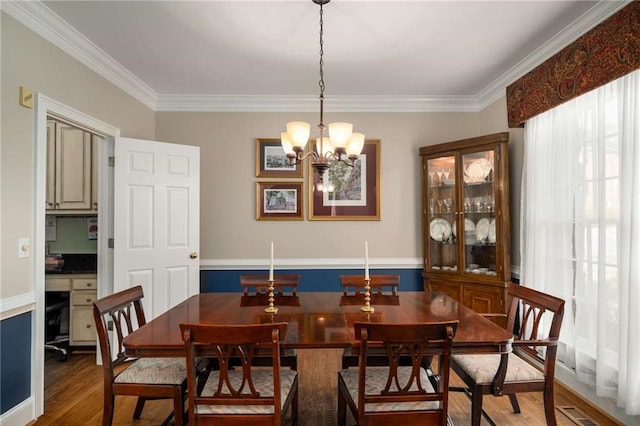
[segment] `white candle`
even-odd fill
[[[270,264],[269,277],[269,281],[273,281],[274,279],[273,273],[274,261],[274,244],[272,240],[271,244],[270,257]]]
[[[368,251],[368,243],[366,240],[365,243],[365,280],[369,280],[370,279],[369,274],[369,270]]]

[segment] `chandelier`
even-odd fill
[[[310,124],[298,121],[290,122],[286,124],[287,131],[281,133],[281,143],[284,151],[291,165],[300,164],[305,158],[310,156],[312,166],[318,173],[320,180],[322,180],[324,173],[330,166],[330,160],[336,160],[352,167],[363,149],[365,140],[364,134],[353,132],[353,124],[344,122],[336,122],[328,124],[328,136],[325,136],[327,128],[323,121],[323,107],[325,87],[323,65],[323,5],[329,3],[330,0],[311,0],[320,6],[319,18],[320,28],[320,59],[319,63],[320,73],[319,85],[320,89],[320,121],[318,125],[319,136],[316,140],[316,151],[312,150],[305,155],[304,151],[310,135]]]

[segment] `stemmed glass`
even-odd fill
[[[435,186],[434,179],[434,177],[436,173],[433,167],[429,167],[429,169],[428,173],[430,177],[431,186]]]
[[[450,172],[450,168],[448,167],[447,166],[444,170],[445,182],[447,182],[449,178]]]
[[[437,174],[439,178],[439,182],[441,186],[443,182],[442,180],[442,177],[444,173],[444,171],[442,167],[438,167],[437,170]]]
[[[451,213],[452,201],[452,199],[450,198],[445,198],[444,201],[444,205],[445,203],[447,213]]]

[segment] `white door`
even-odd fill
[[[141,284],[144,292],[143,304],[147,321],[159,315],[199,291],[199,151],[199,147],[125,138],[117,138],[115,142],[114,198],[114,280],[113,291],[117,292]]]

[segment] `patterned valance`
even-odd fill
[[[507,87],[507,110],[509,127],[522,127],[526,120],[640,68],[640,1],[633,1],[622,9],[524,76]]]

